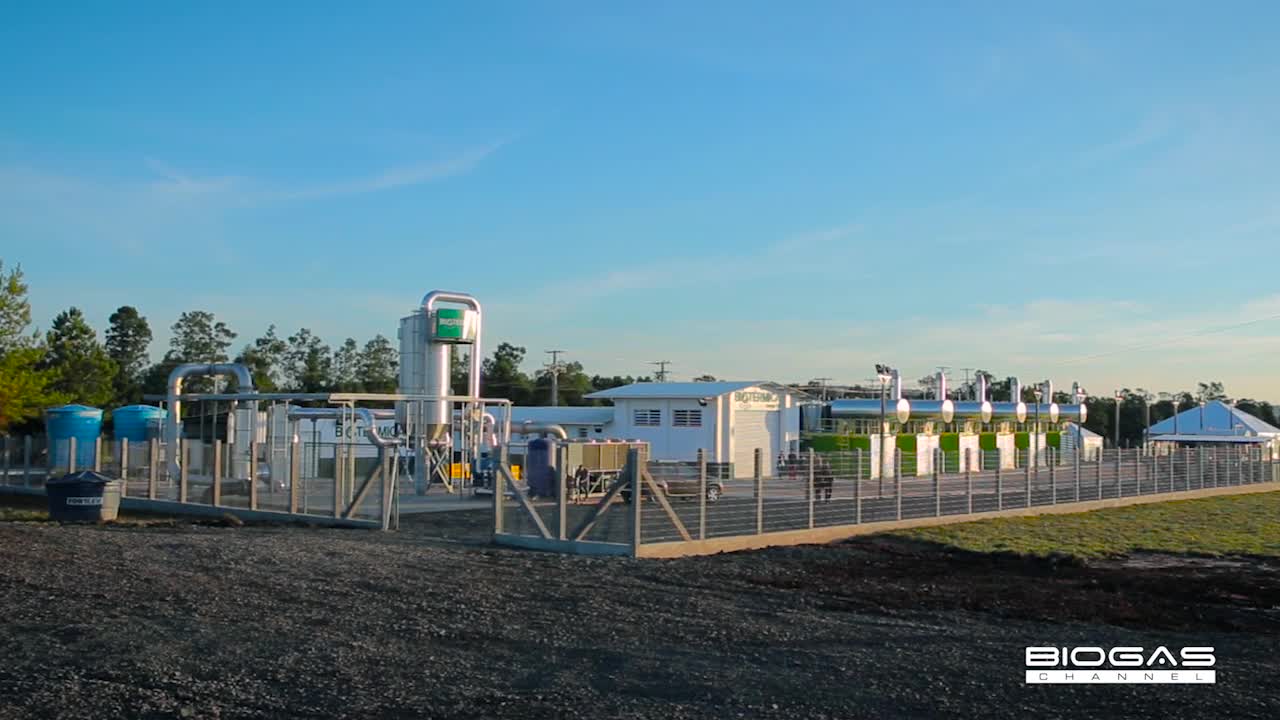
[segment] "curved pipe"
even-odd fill
[[[525,421],[520,426],[519,432],[524,435],[535,434],[551,434],[555,435],[562,440],[568,440],[568,434],[561,425],[549,423],[535,423],[531,421]]]
[[[181,404],[177,397],[182,394],[182,387],[184,379],[191,376],[216,376],[221,375],[234,377],[238,384],[237,393],[255,393],[251,372],[246,365],[235,363],[204,364],[198,363],[188,363],[176,366],[170,373],[167,383],[167,398],[168,414],[166,420],[165,438],[170,457],[169,468],[171,477],[176,477],[180,471],[180,453],[177,449],[181,431]],[[256,402],[251,401],[250,405],[256,419]],[[234,415],[235,401],[230,401]]]
[[[481,362],[483,355],[482,348],[483,314],[481,305],[477,299],[469,294],[449,291],[434,290],[427,293],[422,300],[421,306],[429,319],[432,312],[439,302],[452,302],[465,305],[475,311],[477,316],[477,326],[475,338],[470,354],[470,368],[468,393],[470,397],[476,398],[480,397]]]
[[[950,423],[955,417],[955,406],[952,400],[935,400],[918,401],[911,404],[911,415],[917,421],[939,419],[946,423]]]

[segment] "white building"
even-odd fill
[[[570,438],[636,440],[649,442],[651,460],[695,461],[699,449],[703,449],[708,463],[733,464],[736,476],[749,476],[754,468],[754,451],[760,448],[765,462],[764,473],[770,474],[779,455],[799,448],[800,412],[797,392],[773,383],[759,381],[638,383],[590,394],[587,398],[612,401],[613,407],[513,407],[512,443],[519,444],[524,440],[518,432],[523,421],[554,423],[563,426]]]

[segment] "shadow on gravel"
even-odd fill
[[[977,553],[919,541],[883,538],[859,538],[825,548],[813,547],[800,551],[795,563],[780,563],[748,577],[749,582],[768,587],[822,593],[827,610],[894,613],[901,609],[964,610],[1021,619],[1102,623],[1133,628],[1175,630],[1279,631],[1280,627],[1280,564],[1273,558],[1215,558],[1144,553],[1127,558],[1087,561],[1070,555],[1026,556],[1010,553]]]

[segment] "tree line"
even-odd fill
[[[168,350],[154,363],[148,351],[153,337],[150,321],[133,306],[121,306],[111,314],[101,341],[81,310],[73,306],[57,314],[47,332],[32,331],[28,288],[20,266],[7,270],[0,259],[0,432],[36,431],[46,408],[72,402],[108,409],[141,402],[144,395],[164,395],[170,371],[181,363],[243,363],[251,370],[256,388],[262,392],[350,392],[395,393],[399,385],[399,349],[380,333],[362,344],[352,337],[333,348],[307,327],[285,336],[272,324],[263,335],[236,348],[239,335],[210,311],[184,311],[172,325]],[[551,375],[547,367],[530,376],[522,370],[526,349],[503,342],[482,364],[482,388],[486,397],[510,399],[515,405],[550,403]],[[579,362],[559,365],[558,405],[595,404],[584,396],[592,392],[650,378],[587,375]],[[221,379],[191,378],[184,387],[189,392],[211,392],[220,389]],[[454,391],[462,392],[467,361],[456,353],[453,369]]]

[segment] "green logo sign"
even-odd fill
[[[474,342],[475,336],[475,314],[462,309],[450,308],[443,308],[435,311],[432,335],[434,339],[441,342],[464,343]]]

